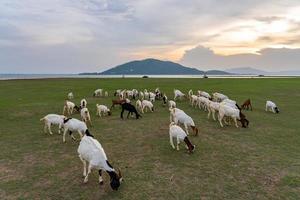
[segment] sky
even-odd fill
[[[221,70],[238,67],[254,67],[258,69],[270,71],[295,70],[300,70],[300,0],[191,0],[187,1],[177,0],[23,0],[0,0],[0,73],[61,73],[98,72],[129,61],[151,58],[174,61],[189,67],[194,67],[201,70],[216,69]]]

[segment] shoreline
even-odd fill
[[[144,75],[87,75],[67,74],[4,74],[0,75],[0,80],[28,80],[49,79],[74,79],[80,78],[78,79],[87,78],[101,79],[114,78],[143,78]],[[257,78],[300,78],[300,75],[295,75],[291,76],[285,75],[268,75],[264,76],[252,75],[207,75],[207,78],[221,79],[225,79],[230,78],[230,79],[237,78],[250,78],[248,79]],[[204,78],[203,75],[145,75],[148,78],[194,78]]]

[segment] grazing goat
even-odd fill
[[[234,122],[236,127],[238,128],[237,120],[240,119],[240,114],[239,116],[240,111],[239,110],[232,107],[228,105],[224,104],[220,104],[219,113],[219,117],[218,117],[220,125],[221,125],[222,128],[223,126],[222,121],[225,116],[230,118],[233,119]],[[226,120],[225,123],[227,124]]]
[[[252,100],[248,99],[241,105],[241,109],[244,109],[249,110],[249,107],[252,112],[252,106],[251,101]]]
[[[80,108],[83,109],[81,108],[86,108],[87,104],[87,103],[86,99],[82,99],[80,103]]]
[[[106,97],[110,96],[109,95],[108,91],[105,91],[104,96]]]
[[[91,136],[85,135],[80,142],[79,146],[77,151],[79,155],[79,157],[83,164],[83,169],[84,183],[88,183],[88,177],[91,172],[92,168],[98,170],[99,176],[99,184],[103,184],[102,171],[103,170],[104,170],[109,174],[110,178],[110,185],[113,190],[118,190],[122,181],[122,176],[120,170],[117,174],[116,171],[108,161],[107,157],[104,150],[99,142]],[[86,168],[87,163],[88,161],[88,167],[86,171]]]
[[[122,105],[121,103],[122,109],[120,117],[123,119],[123,114],[126,109],[128,112],[127,118],[129,118],[129,115],[135,113],[136,117],[136,119],[140,119],[138,118],[142,116],[137,112],[137,111],[135,107],[129,103],[123,103]]]
[[[74,141],[75,140],[77,139],[73,136],[73,132],[78,132],[81,137],[85,134],[88,129],[85,122],[79,120],[74,118],[65,118],[64,121],[64,127],[63,140],[64,144],[66,142],[65,137],[66,134],[69,130],[69,133]]]
[[[193,119],[184,112],[184,111],[177,108],[171,108],[170,111],[170,122],[175,122],[175,124],[176,124],[180,123],[184,125],[187,135],[189,135],[188,131],[188,127],[191,127],[196,136],[197,134],[198,136],[198,130],[195,126]]]
[[[100,117],[101,117],[101,115],[102,113],[104,117],[106,114],[110,116],[111,114],[110,108],[109,110],[107,107],[108,106],[96,104],[96,108],[97,110],[96,115]]]
[[[72,102],[67,100],[66,100],[63,108],[63,115],[69,115],[73,114],[73,110],[75,109],[78,113],[80,110],[81,109]]]
[[[247,128],[249,124],[249,122],[246,118],[246,117],[241,111],[241,110],[237,104],[237,109],[229,105],[228,105],[221,103],[219,109],[219,121],[222,128],[223,126],[222,121],[224,117],[225,116],[231,118],[235,123],[235,125],[238,129],[237,121],[240,121],[242,125],[243,128]],[[226,121],[225,122],[227,125]]]
[[[90,114],[88,110],[88,108],[84,108],[80,110],[82,111],[80,112],[82,121],[84,121],[86,124],[89,123],[91,127],[92,125]]]
[[[121,104],[126,103],[126,100],[124,99],[121,99],[117,100],[112,100],[112,104],[111,109],[116,105],[123,105]]]
[[[184,97],[185,97],[185,94],[183,93],[179,90],[178,89],[174,89],[174,100],[175,102],[178,97],[180,100]]]
[[[168,101],[169,107],[170,108],[176,108],[176,102],[172,100],[170,100]]]
[[[173,122],[171,122],[169,126],[169,129],[170,143],[173,149],[175,149],[174,143],[173,142],[173,138],[176,138],[177,142],[176,148],[177,146],[177,151],[179,151],[179,145],[181,141],[184,141],[186,144],[187,148],[190,154],[191,153],[194,151],[195,147],[195,145],[192,145],[192,144],[189,140],[187,135],[181,127],[177,125]]]
[[[101,97],[103,92],[103,89],[96,89],[93,94],[94,97]]]
[[[147,100],[143,100],[142,103],[142,113],[144,113],[144,108],[147,113],[148,107],[150,111],[151,110],[152,113],[154,110],[154,108],[152,102]]]
[[[70,94],[69,92],[67,96],[69,100],[73,99],[74,97],[73,93],[71,91]]]
[[[49,114],[40,119],[40,121],[44,121],[44,132],[47,133],[47,128],[48,130],[51,135],[53,134],[51,130],[51,125],[59,125],[59,128],[58,133],[60,134],[62,129],[63,129],[64,120],[65,116],[63,115],[51,114]]]
[[[272,111],[274,113],[279,113],[279,110],[275,103],[271,101],[266,101],[266,109],[264,110],[268,111]]]

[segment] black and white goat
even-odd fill
[[[110,185],[113,190],[117,190],[120,186],[122,181],[122,177],[120,169],[118,173],[116,173],[116,171],[108,161],[106,154],[100,143],[95,139],[94,140],[93,136],[85,135],[80,142],[79,146],[77,152],[78,150],[79,157],[83,164],[83,169],[84,183],[88,183],[88,177],[91,172],[92,168],[98,170],[99,176],[99,184],[103,184],[102,171],[103,170],[107,172],[109,174],[110,178]],[[86,170],[87,163],[88,161],[88,167]]]

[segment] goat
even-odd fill
[[[78,113],[80,111],[80,107],[76,106],[73,102],[66,100],[63,108],[63,115],[69,115],[73,114],[73,110],[75,109]]]
[[[275,103],[271,101],[267,101],[266,104],[266,110],[265,108],[266,112],[268,111],[272,111],[274,113],[279,113],[279,110]]]
[[[252,100],[248,99],[241,105],[241,109],[245,109],[249,110],[249,108],[250,108],[252,112],[252,106],[251,101]]]
[[[84,108],[80,110],[82,111],[80,112],[82,121],[84,121],[86,124],[89,123],[91,127],[92,125],[90,114],[88,110],[88,108]]]
[[[40,121],[44,121],[44,132],[47,133],[47,128],[48,130],[51,135],[53,134],[51,130],[51,125],[59,125],[59,128],[58,133],[60,134],[62,129],[63,129],[64,120],[65,116],[63,115],[51,114],[49,114],[40,119]]]
[[[96,89],[93,94],[94,97],[101,97],[103,92],[103,89]]]
[[[150,109],[152,113],[154,110],[154,108],[152,102],[147,100],[143,100],[142,103],[142,113],[144,113],[144,108],[147,113],[147,109],[149,108],[149,111]]]
[[[137,112],[137,111],[135,107],[129,103],[124,103],[120,105],[123,107],[122,108],[121,115],[120,115],[123,120],[123,114],[126,109],[128,112],[127,118],[129,118],[129,115],[133,113],[135,113],[136,117],[136,119],[140,119],[138,118],[142,116]]]
[[[65,118],[64,121],[64,127],[63,140],[64,144],[66,142],[65,137],[66,134],[69,130],[69,133],[74,141],[75,140],[76,140],[72,133],[77,131],[82,139],[83,136],[86,132],[88,128],[87,127],[86,123],[77,119],[73,118]]]
[[[179,151],[179,145],[181,141],[184,141],[186,144],[187,148],[190,154],[191,153],[195,150],[195,145],[192,145],[192,144],[189,140],[187,135],[181,127],[177,125],[173,122],[171,122],[169,126],[169,129],[170,143],[173,149],[175,149],[174,143],[173,142],[173,138],[176,138],[177,140],[177,151]]]
[[[191,127],[196,136],[197,134],[198,136],[198,130],[195,125],[193,119],[184,112],[184,111],[177,108],[170,108],[170,122],[175,122],[175,124],[176,124],[180,123],[184,125],[187,135],[189,135],[188,131],[188,127]]]
[[[97,169],[99,174],[99,184],[103,184],[102,171],[103,170],[104,170],[109,174],[110,178],[110,185],[113,190],[118,190],[122,181],[122,177],[120,169],[118,173],[116,173],[116,171],[108,161],[107,157],[104,150],[99,142],[91,136],[85,135],[80,142],[79,146],[77,151],[79,155],[79,157],[83,164],[83,169],[84,183],[88,183],[88,177],[91,172],[92,169]],[[86,167],[88,161],[88,168],[86,171]]]
[[[108,115],[110,116],[111,114],[110,108],[109,110],[107,107],[108,106],[96,104],[96,108],[97,110],[96,115],[100,117],[101,117],[102,112],[103,114],[103,116],[107,114]]]
[[[180,100],[184,97],[185,97],[185,94],[183,93],[179,90],[178,89],[174,89],[174,100],[175,102],[178,97]]]
[[[109,95],[108,91],[105,91],[104,96],[106,97],[110,96]]]
[[[126,100],[124,99],[121,99],[117,100],[112,100],[112,104],[111,109],[116,105],[123,105],[121,104],[126,103]]]

